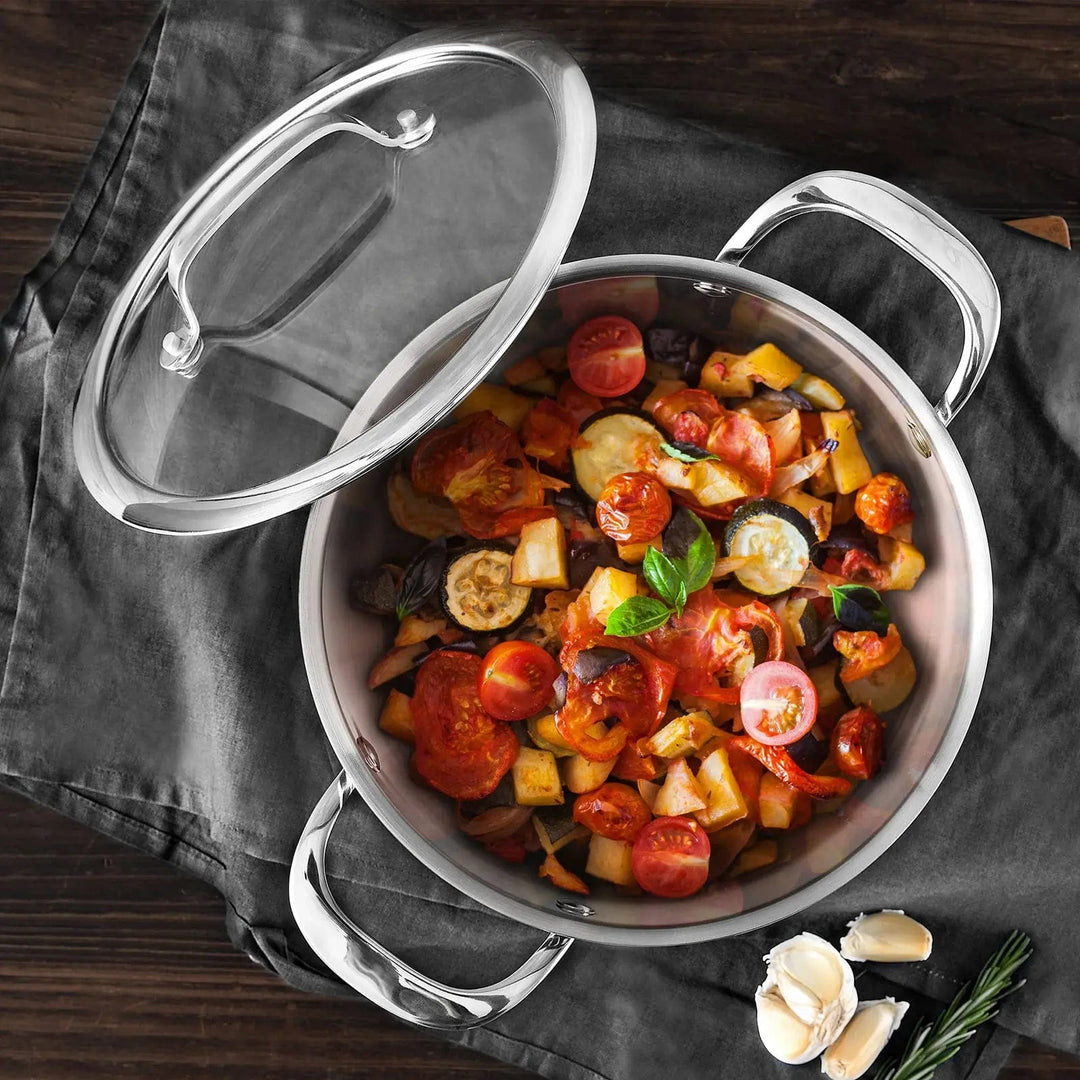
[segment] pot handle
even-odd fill
[[[290,905],[299,928],[318,956],[348,985],[370,1001],[399,1018],[429,1029],[460,1030],[488,1023],[518,1004],[552,971],[574,940],[551,933],[526,962],[503,980],[478,989],[457,989],[429,979],[397,958],[357,926],[342,911],[331,895],[325,870],[326,843],[347,798],[356,791],[343,771],[316,805],[304,829],[292,861],[289,884]]]
[[[806,212],[827,211],[845,215],[870,226],[922,263],[947,287],[960,308],[964,329],[964,343],[959,364],[934,412],[945,426],[949,424],[966,402],[983,376],[996,342],[1000,321],[1000,299],[996,283],[985,261],[971,243],[943,217],[896,186],[867,175],[839,170],[811,174],[785,187],[763,203],[731,237],[717,256],[717,261],[736,266],[775,227]]]

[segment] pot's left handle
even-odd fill
[[[574,940],[552,933],[524,964],[503,980],[478,989],[453,988],[426,977],[397,958],[350,920],[341,910],[330,893],[325,870],[326,843],[347,798],[355,791],[343,771],[317,804],[308,821],[293,857],[289,885],[290,903],[299,928],[318,956],[348,985],[369,1000],[399,1018],[430,1029],[460,1030],[488,1023],[518,1004],[552,971]]]

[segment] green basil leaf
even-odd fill
[[[689,547],[686,558],[686,584],[688,593],[693,593],[705,587],[710,583],[716,560],[716,550],[714,541],[701,519],[691,513],[691,516],[699,528],[699,533]]]
[[[720,460],[717,456],[690,443],[669,443],[663,440],[659,446],[666,455],[684,463],[693,463],[704,460]]]
[[[447,544],[445,538],[438,538],[427,545],[413,560],[406,569],[399,591],[396,608],[397,617],[400,621],[407,615],[416,611],[435,593],[442,581],[447,561]]]
[[[679,586],[674,605],[678,615],[681,615],[688,598],[688,591],[685,579],[680,581]]]
[[[854,584],[841,586],[830,586],[834,613],[837,619],[845,629],[858,631],[863,630],[875,630],[881,637],[887,632],[891,617],[887,607],[876,590],[868,586]]]
[[[685,585],[685,572],[679,564],[653,547],[647,549],[643,563],[643,572],[647,581],[654,591],[670,606],[676,606],[680,587]]]
[[[663,625],[674,612],[670,606],[652,597],[636,596],[625,601],[613,610],[608,618],[606,626],[606,635],[618,637],[633,637],[646,633]]]

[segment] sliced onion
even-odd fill
[[[775,470],[772,484],[769,493],[770,497],[775,498],[811,478],[823,469],[838,445],[836,440],[825,440],[813,451],[789,465],[780,467]]]
[[[494,807],[484,811],[469,821],[464,818],[459,807],[457,813],[458,826],[469,836],[488,842],[506,838],[522,827],[530,818],[533,812],[533,807],[516,806]]]
[[[712,579],[715,580],[726,576],[759,559],[757,555],[739,556],[718,557],[715,563],[712,574]]]

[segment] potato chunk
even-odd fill
[[[569,584],[567,554],[564,528],[557,518],[552,517],[524,524],[521,529],[520,541],[514,553],[511,564],[511,580],[513,584],[538,588],[565,589]]]
[[[530,806],[561,805],[564,801],[563,787],[554,755],[548,751],[521,746],[512,768],[512,773],[516,802],[521,805]]]

